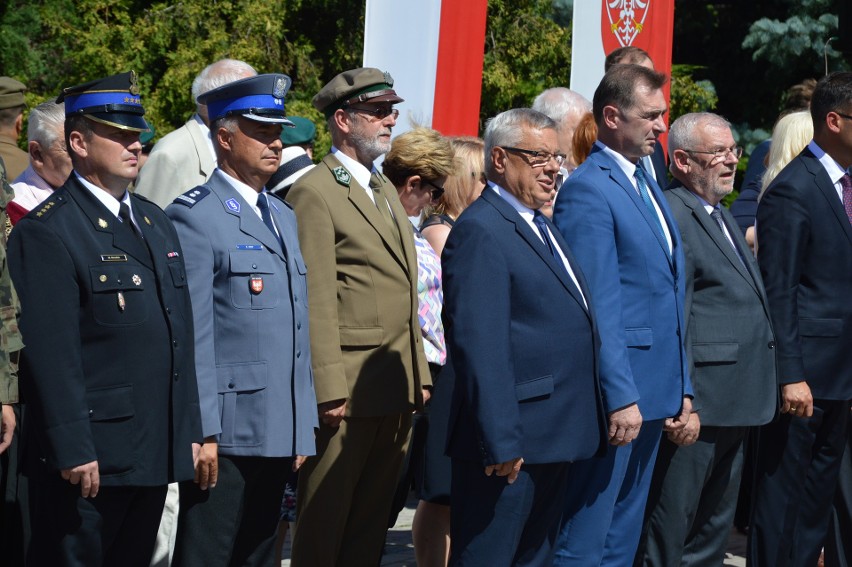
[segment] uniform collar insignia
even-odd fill
[[[334,175],[337,182],[346,187],[350,187],[351,178],[351,174],[342,166],[338,166],[332,170],[333,175]]]

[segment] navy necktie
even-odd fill
[[[534,213],[533,221],[537,228],[545,244],[558,263],[564,267],[562,259],[556,247],[555,243],[553,243],[550,237],[544,215],[540,211],[536,210]]]
[[[269,229],[278,241],[281,243],[281,239],[275,228],[269,207],[268,197],[266,193],[263,192],[258,195],[257,206],[261,213],[261,216],[264,223]]]
[[[134,224],[130,215],[129,207],[126,202],[121,202],[119,210],[119,217],[121,220],[123,225],[125,225],[138,240],[142,241],[143,237],[138,229]]]

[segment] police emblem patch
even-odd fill
[[[225,201],[225,205],[226,205],[228,209],[236,213],[239,213],[241,209],[240,204],[236,199],[232,198]]]
[[[334,175],[337,182],[344,186],[349,187],[351,180],[351,175],[344,167],[340,166],[332,170],[333,175]]]

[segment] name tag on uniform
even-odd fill
[[[235,247],[239,250],[261,250],[263,249],[263,245],[259,244],[239,244]]]
[[[127,254],[101,254],[100,257],[102,262],[128,262]]]

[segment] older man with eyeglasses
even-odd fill
[[[287,196],[296,213],[303,256],[307,264],[308,299],[313,368],[320,424],[317,436],[317,457],[308,459],[300,473],[296,523],[292,555],[294,567],[378,566],[387,527],[386,523],[408,439],[413,409],[422,408],[431,380],[423,346],[417,311],[417,259],[411,226],[394,187],[375,167],[373,162],[390,148],[391,131],[400,112],[392,106],[404,100],[396,94],[390,74],[371,67],[345,71],[331,80],[313,99],[314,106],[325,114],[333,142],[331,153],[293,186]]]
[[[646,529],[635,565],[658,566],[670,565],[713,566],[722,565],[734,516],[744,457],[744,441],[749,428],[769,423],[777,409],[775,345],[766,293],[754,258],[733,217],[720,202],[732,191],[741,148],[736,146],[729,122],[713,113],[694,113],[681,116],[672,124],[668,141],[674,181],[665,193],[684,242],[686,290],[686,346],[692,382],[695,390],[694,410],[684,428],[663,438],[656,463],[646,513]]]
[[[596,372],[599,345],[588,286],[566,242],[539,210],[548,201],[564,155],[559,150],[555,121],[532,109],[512,109],[490,119],[485,134],[485,167],[489,185],[455,222],[442,255],[445,297],[444,319],[450,360],[446,379],[454,383],[452,410],[449,421],[447,451],[452,459],[451,566],[505,565],[543,566],[552,563],[565,491],[574,488],[570,476],[577,461],[591,457],[605,445],[605,425]]]

